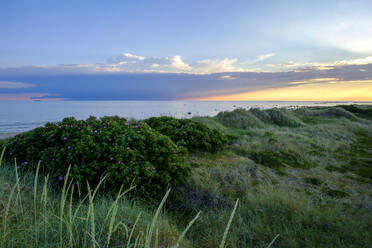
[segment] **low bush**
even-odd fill
[[[162,117],[153,117],[145,120],[146,123],[154,129],[165,135],[169,136],[179,147],[186,147],[188,151],[194,152],[197,151],[202,151],[213,152],[217,151],[222,150],[227,142],[227,138],[222,132],[217,129],[211,129],[206,125],[202,123],[187,119],[178,119],[171,117],[164,116]]]
[[[105,174],[106,178],[104,188],[114,190],[122,185],[129,187],[132,183],[136,185],[136,194],[150,198],[157,195],[162,195],[168,186],[181,184],[190,171],[184,164],[184,155],[186,150],[177,145],[168,137],[154,130],[144,122],[133,122],[129,123],[126,119],[117,117],[106,117],[99,119],[92,117],[86,120],[76,120],[72,118],[65,118],[62,122],[48,123],[44,126],[18,135],[8,140],[5,160],[12,161],[16,158],[20,169],[33,168],[40,162],[42,171],[53,174],[56,181],[63,181],[64,177],[69,166],[71,166],[70,175],[74,183],[85,185],[86,181],[93,185],[97,184]]]
[[[282,108],[272,108],[274,109],[269,109],[265,111],[269,114],[271,123],[281,127],[297,127],[304,126],[304,123],[298,118],[289,110]]]
[[[241,108],[237,109],[233,110],[235,111],[228,111],[220,112],[216,117],[216,119],[224,125],[228,127],[238,128],[241,129],[245,129],[253,127],[257,127],[261,128],[264,127],[264,123],[249,111]]]

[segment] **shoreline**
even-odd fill
[[[16,135],[20,133],[21,132],[12,132],[10,133],[0,133],[0,140],[8,138]]]

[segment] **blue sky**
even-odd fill
[[[264,1],[192,1],[160,1],[93,1],[38,1],[1,0],[0,8],[0,99],[11,99],[20,96],[72,99],[108,100],[113,99],[199,99],[278,88],[297,87],[292,77],[282,79],[285,71],[304,76],[300,81],[309,86],[305,71],[311,71],[312,79],[321,78],[330,80],[311,81],[317,84],[336,84],[333,88],[337,91],[337,84],[345,86],[345,77],[355,76],[346,82],[350,86],[356,81],[364,87],[360,96],[356,95],[340,99],[365,99],[371,91],[372,37],[372,2],[355,0],[299,1],[270,0]],[[74,81],[73,86],[64,80]],[[345,74],[353,66],[354,71]],[[343,71],[335,76],[334,71]]]

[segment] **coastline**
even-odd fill
[[[19,132],[14,132],[12,133],[0,133],[0,140],[8,138],[13,136],[19,134]]]

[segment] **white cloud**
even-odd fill
[[[0,88],[11,89],[26,88],[33,87],[37,86],[34,84],[24,83],[20,82],[6,81],[0,81]]]
[[[244,69],[239,67],[235,64],[238,62],[236,58],[232,59],[224,58],[226,59],[218,60],[210,60],[212,59],[202,60],[197,62],[191,65],[192,67],[192,72],[197,73],[205,74],[209,73],[228,72],[233,72],[244,71]]]
[[[296,62],[291,61],[287,63],[276,66],[277,68],[293,70],[296,69],[303,69],[310,68],[320,70],[327,70],[332,69],[339,66],[356,65],[364,65],[371,64],[372,62],[372,56],[366,56],[368,57],[364,57],[356,59],[342,60],[330,62]]]
[[[236,79],[236,78],[230,75],[223,75],[219,77],[219,79],[228,80],[232,80]]]

